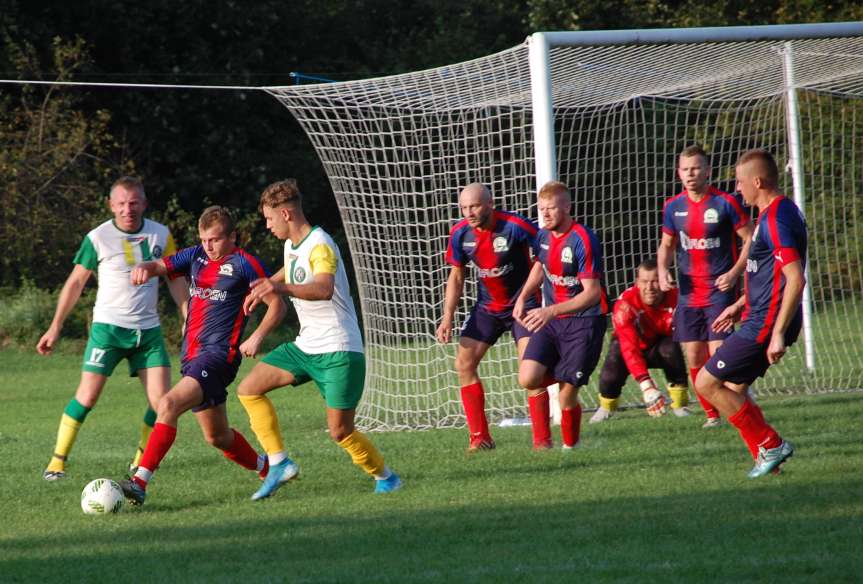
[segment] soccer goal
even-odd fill
[[[612,299],[631,284],[638,261],[656,252],[663,199],[682,190],[675,178],[676,154],[687,145],[700,142],[711,154],[713,183],[733,191],[733,165],[740,153],[755,146],[769,149],[786,169],[781,188],[804,209],[810,228],[810,257],[806,303],[806,334],[779,365],[753,387],[760,396],[863,388],[863,23],[636,31],[536,33],[520,46],[469,62],[390,77],[329,84],[267,88],[298,119],[319,154],[337,198],[356,271],[369,362],[366,393],[359,412],[360,424],[369,429],[412,429],[463,425],[457,379],[453,369],[454,345],[441,346],[434,340],[448,270],[443,258],[450,226],[459,219],[458,188],[476,180],[491,186],[497,207],[536,216],[535,195],[538,186],[555,177],[572,186],[576,217],[596,230],[604,245],[606,281]],[[492,349],[481,365],[491,420],[525,416],[525,395],[517,385],[515,349],[507,336]],[[597,374],[581,395],[586,407],[595,406]],[[474,287],[469,281],[460,319],[473,301]],[[628,388],[623,396],[634,404],[638,396]]]

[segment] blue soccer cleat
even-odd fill
[[[298,465],[288,458],[277,464],[270,466],[268,473],[261,486],[251,497],[252,500],[260,500],[269,497],[275,493],[281,485],[295,478],[299,473],[299,469]]]
[[[402,487],[402,482],[399,476],[395,473],[391,471],[391,473],[389,477],[385,479],[376,479],[375,494],[381,494],[393,492]]]
[[[140,506],[144,503],[146,496],[146,490],[132,479],[128,478],[122,480],[118,483],[125,497],[131,505]]]
[[[767,449],[759,446],[759,452],[754,466],[748,474],[748,477],[753,479],[764,476],[772,472],[794,454],[794,448],[792,444],[784,440],[778,447]]]

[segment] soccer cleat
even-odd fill
[[[794,448],[792,444],[783,440],[781,444],[775,448],[767,449],[760,447],[756,460],[755,465],[748,474],[748,478],[758,478],[770,473],[776,469],[794,454]]]
[[[493,450],[496,446],[494,440],[489,436],[479,436],[471,437],[468,449],[469,454],[475,452],[482,450]]]
[[[703,429],[708,429],[720,427],[722,423],[721,418],[717,417],[708,417],[702,426]]]
[[[390,476],[385,479],[376,479],[375,483],[375,494],[383,494],[393,492],[401,488],[402,486],[402,482],[399,476],[390,470]]]
[[[686,417],[692,414],[688,407],[681,407],[679,408],[672,408],[672,413],[677,417]]]
[[[580,440],[571,446],[564,444],[563,444],[561,448],[564,453],[569,452],[575,449],[580,448],[582,444]]]
[[[66,474],[64,470],[57,471],[45,470],[43,473],[43,479],[47,481],[56,481],[65,478]]]
[[[146,495],[145,489],[132,479],[124,479],[119,481],[119,485],[129,503],[135,506],[143,505]]]
[[[589,421],[590,424],[600,423],[608,420],[613,416],[613,412],[604,408],[598,408]]]
[[[550,439],[544,442],[534,443],[533,446],[533,451],[541,451],[553,449],[554,445],[552,440]]]
[[[652,417],[661,417],[666,413],[667,409],[665,396],[660,391],[651,388],[643,390],[643,398],[648,415]]]
[[[299,473],[299,469],[298,465],[288,458],[275,465],[271,465],[262,485],[251,497],[252,500],[260,500],[271,496],[280,486],[296,477]]]

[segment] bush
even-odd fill
[[[25,279],[19,288],[4,288],[1,295],[8,300],[0,306],[0,342],[4,345],[15,345],[32,349],[50,325],[54,314],[59,291],[54,292],[36,287],[32,281]],[[95,298],[95,289],[87,288],[78,303],[67,318],[63,330],[63,338],[87,338],[91,308]]]

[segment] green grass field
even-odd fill
[[[47,359],[28,353],[4,351],[0,373],[0,582],[133,582],[603,582],[859,582],[863,571],[863,447],[860,433],[863,405],[860,392],[762,400],[768,419],[799,448],[781,475],[748,481],[749,457],[732,427],[703,431],[700,417],[650,419],[640,411],[625,411],[603,426],[584,426],[583,447],[571,453],[530,451],[529,428],[494,429],[498,450],[468,457],[465,430],[377,434],[372,437],[405,481],[405,489],[388,496],[373,496],[371,483],[327,437],[322,403],[313,386],[285,389],[274,395],[291,454],[301,467],[301,478],[283,488],[273,499],[253,504],[248,498],[257,487],[256,476],[227,461],[204,442],[190,414],[182,420],[176,444],[153,481],[145,507],[110,516],[83,516],[79,506],[79,491],[93,477],[121,477],[133,452],[145,400],[137,380],[115,375],[81,432],[64,481],[47,484],[40,476],[52,450],[58,419],[78,380],[78,356],[61,354]],[[233,395],[229,399],[229,416],[255,445],[244,413]]]

